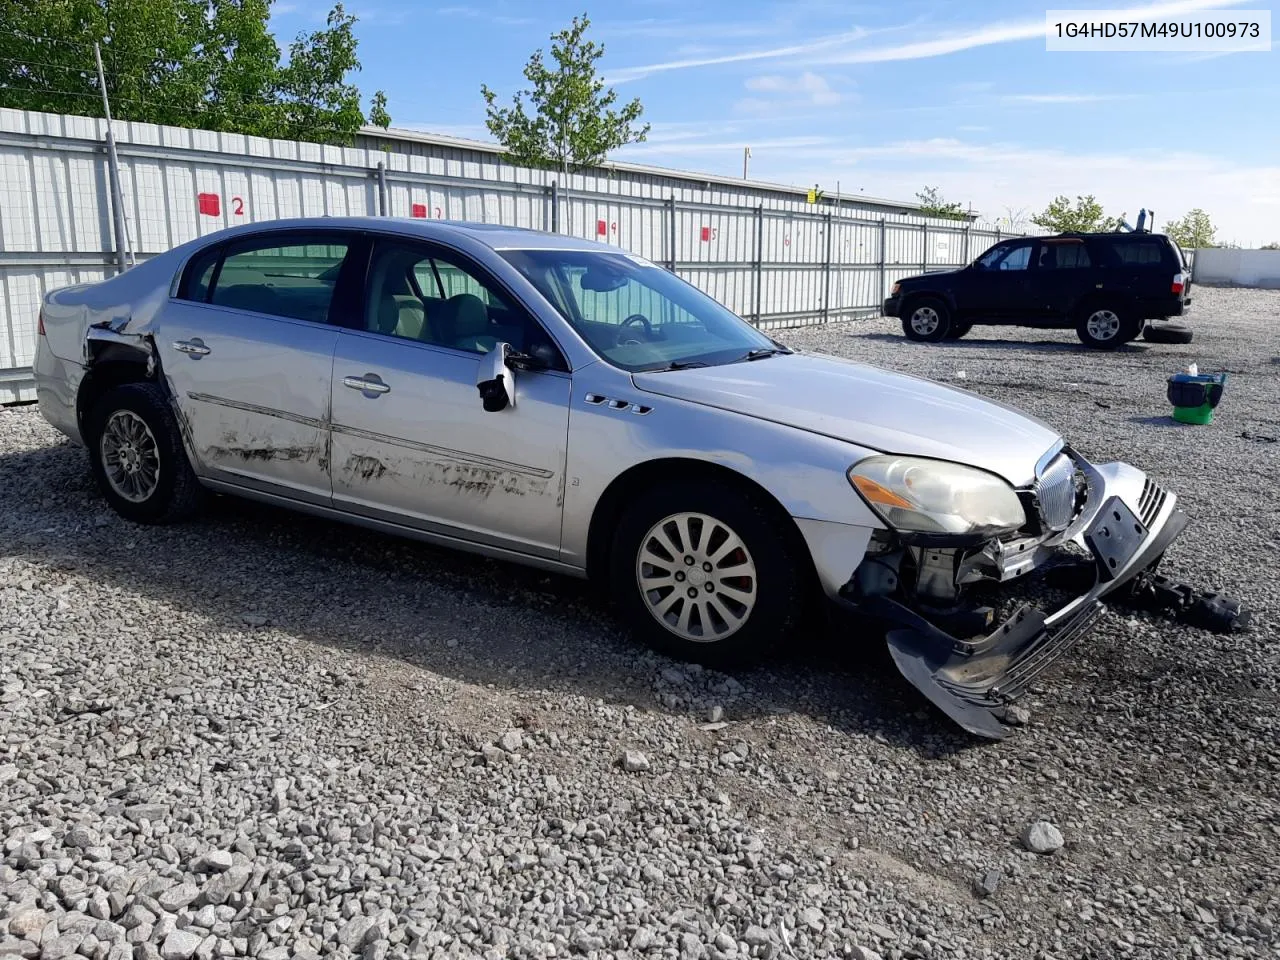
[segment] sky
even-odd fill
[[[743,147],[751,147],[750,178],[906,201],[927,184],[988,220],[1021,220],[1043,209],[1055,195],[1094,194],[1109,214],[1126,214],[1132,224],[1140,208],[1153,210],[1159,226],[1197,206],[1209,211],[1221,240],[1249,247],[1280,240],[1280,47],[1261,53],[1119,52],[1046,52],[1043,8],[1012,0],[887,0],[470,0],[346,0],[356,17],[362,71],[356,80],[365,95],[385,89],[394,125],[486,140],[482,82],[506,97],[525,86],[522,70],[529,54],[583,11],[592,18],[590,36],[606,47],[599,67],[623,100],[640,97],[652,127],[647,142],[620,149],[611,159],[733,176],[742,175]],[[1268,9],[1269,0],[1135,0],[1128,4],[1081,0],[1079,8],[1156,6],[1188,12],[1200,9]],[[284,39],[317,26],[324,4],[276,0],[271,25]]]

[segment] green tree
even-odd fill
[[[945,201],[937,187],[926,186],[916,194],[918,210],[925,215],[938,218],[961,220],[966,219],[966,214],[959,203]]]
[[[1193,208],[1179,220],[1166,222],[1164,232],[1184,249],[1197,249],[1217,246],[1215,239],[1216,230],[1208,214],[1200,208]]]
[[[1119,217],[1106,216],[1101,205],[1096,201],[1093,195],[1077,196],[1074,205],[1066,195],[1059,195],[1048,205],[1044,211],[1032,217],[1032,222],[1054,232],[1109,232],[1118,229],[1123,219],[1123,214]]]
[[[512,162],[533,166],[555,167],[565,171],[599,164],[611,151],[625,145],[645,141],[650,125],[637,125],[644,108],[638,98],[616,110],[617,94],[597,75],[596,62],[604,55],[604,47],[583,38],[590,22],[585,14],[574,18],[569,27],[551,36],[551,57],[557,66],[548,68],[540,49],[531,55],[522,73],[532,86],[515,94],[510,106],[497,106],[497,93],[483,83],[480,89],[486,104],[486,124],[491,134],[503,145]]]
[[[385,93],[379,89],[373,96],[368,117],[370,125],[387,129],[391,123],[391,118],[387,108],[387,99]]]
[[[102,106],[92,47],[100,43],[113,115],[122,119],[288,138],[338,142],[349,141],[364,123],[358,90],[346,78],[360,68],[353,31],[355,20],[339,4],[330,12],[325,29],[299,36],[290,47],[288,63],[281,63],[281,50],[268,28],[271,0],[0,0],[0,106],[59,113],[102,116]]]
[[[1273,241],[1262,246],[1261,249],[1266,250],[1280,250],[1280,241]]]

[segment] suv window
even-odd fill
[[[291,233],[286,237],[259,237],[207,252],[195,258],[189,266],[185,284],[179,293],[179,298],[290,319],[326,324],[337,281],[349,248],[345,242],[334,242],[332,235],[300,235]]]
[[[1067,241],[1042,241],[1037,263],[1038,268],[1043,270],[1060,269],[1081,269],[1091,267],[1091,263],[1086,246],[1082,240],[1069,240]]]
[[[1019,243],[995,247],[979,258],[977,264],[980,269],[993,271],[1019,271],[1028,269],[1034,240]]]
[[[1156,239],[1132,240],[1131,239],[1115,240],[1112,244],[1114,252],[1121,262],[1126,265],[1140,265],[1161,264],[1164,260],[1164,249],[1162,243]]]
[[[568,366],[541,325],[492,282],[478,275],[478,271],[456,256],[410,242],[385,240],[377,242],[370,269],[364,318],[365,330],[418,342],[476,353],[485,353],[504,340],[517,351],[537,355],[553,369],[566,370]]]

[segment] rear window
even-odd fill
[[[1068,241],[1046,241],[1042,243],[1038,264],[1039,269],[1076,269],[1089,268],[1091,264],[1087,249],[1083,241],[1076,240]]]

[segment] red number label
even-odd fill
[[[236,216],[244,216],[244,202],[242,198],[238,196],[232,197],[233,213]]]
[[[610,226],[611,226],[611,231],[616,234],[618,229],[618,226],[616,222],[612,222]]]
[[[791,241],[789,235],[783,237],[784,246],[789,246]]]

